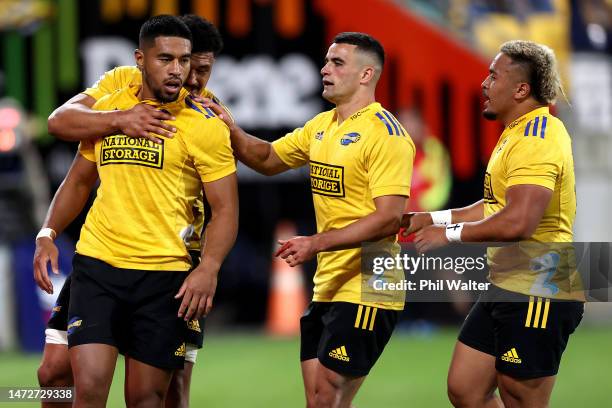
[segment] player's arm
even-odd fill
[[[205,195],[211,207],[211,218],[206,228],[206,236],[215,237],[209,240],[204,237],[200,264],[191,272],[176,297],[183,297],[178,316],[187,320],[198,319],[210,312],[212,305],[217,283],[217,276],[222,263],[234,244],[237,235],[238,225],[238,199],[236,174],[234,173],[215,181],[203,183]]]
[[[478,221],[484,219],[484,200],[480,200],[466,207],[433,212],[413,212],[403,214],[401,226],[406,229],[407,234],[415,232],[427,226],[434,224],[434,217],[437,225],[446,225],[454,223]]]
[[[188,320],[201,317],[210,311],[215,293],[219,269],[225,257],[233,245],[237,236],[238,205],[237,181],[235,159],[231,147],[228,128],[215,117],[202,117],[198,120],[193,121],[191,131],[195,133],[204,132],[205,137],[193,137],[186,141],[188,151],[203,184],[204,193],[211,207],[211,218],[207,226],[201,254],[201,262],[187,277],[176,296],[178,298],[183,297],[178,312],[178,316]]]
[[[172,116],[147,104],[137,104],[133,108],[126,110],[100,111],[91,109],[97,100],[87,94],[78,94],[56,109],[48,118],[48,132],[60,139],[68,141],[77,141],[94,139],[120,133],[132,137],[138,137],[147,138],[157,143],[160,142],[157,136],[170,137],[176,130],[173,126],[163,121],[174,120]]]
[[[235,156],[242,162],[249,167],[264,175],[271,176],[288,170],[290,167],[282,161],[273,148],[271,143],[258,138],[247,133],[236,124],[232,123],[230,127],[230,137]]]
[[[39,287],[48,293],[53,293],[53,288],[49,279],[47,266],[50,262],[52,270],[55,274],[59,273],[57,260],[59,251],[52,240],[58,235],[77,217],[84,207],[93,188],[98,178],[96,163],[85,158],[78,152],[69,171],[54,197],[48,211],[42,228],[49,228],[53,230],[50,237],[41,237],[36,239],[36,249],[33,261],[34,278]]]
[[[363,242],[376,241],[394,234],[398,232],[403,211],[406,206],[407,197],[391,195],[378,197],[373,200],[376,208],[374,212],[342,228],[327,231],[310,236],[302,236],[278,241],[281,246],[274,255],[286,260],[290,266],[296,266],[312,258],[320,252],[339,250],[360,247]]]
[[[376,208],[374,212],[342,228],[319,233],[314,236],[316,246],[319,250],[318,252],[352,248],[359,247],[363,242],[379,240],[397,233],[400,227],[400,221],[408,199],[406,196],[394,195],[375,197],[374,202]]]
[[[239,127],[227,112],[220,106],[209,99],[204,101],[204,106],[211,108],[217,115],[227,125],[230,130],[231,145],[235,156],[246,165],[260,173],[268,176],[277,174],[288,170],[290,167],[282,161],[273,148],[271,143],[260,139],[254,136],[249,134]]]
[[[525,240],[532,236],[540,222],[551,200],[553,191],[543,186],[523,184],[509,187],[506,193],[506,206],[496,213],[479,221],[464,223],[461,240],[467,242],[506,241],[514,241]]]
[[[504,177],[508,187],[505,192],[506,205],[500,211],[482,220],[441,226],[429,226],[416,233],[415,240],[417,249],[422,252],[442,246],[451,241],[482,242],[509,241],[518,241],[530,238],[538,226],[549,204],[559,176],[563,172],[564,152],[559,138],[567,137],[564,128],[557,128],[553,122],[549,127],[549,132],[546,138],[520,138],[507,151],[504,161]],[[555,132],[561,132],[558,139]]]
[[[374,202],[375,210],[369,214],[344,227],[321,232],[309,237],[297,237],[281,242],[281,248],[277,251],[276,256],[281,256],[291,267],[311,259],[317,252],[321,252],[360,247],[363,242],[380,240],[391,235],[397,234],[410,190],[410,183],[415,153],[414,144],[406,137],[390,138],[386,130],[381,130],[378,123],[378,129],[375,125],[369,130],[370,134],[361,150],[360,162],[368,163],[366,172],[368,179],[368,188]],[[282,144],[278,147],[283,148]]]
[[[458,234],[458,238],[463,242],[508,242],[524,240],[532,236],[543,216],[546,209],[550,202],[553,191],[548,188],[538,185],[521,184],[509,187],[506,193],[506,206],[496,213],[479,221],[463,223],[462,228]],[[458,224],[453,224],[448,226],[432,226],[424,228],[416,233],[415,242],[417,249],[421,252],[437,248],[449,242],[446,233],[446,228],[455,228]]]

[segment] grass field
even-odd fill
[[[298,359],[299,344],[297,339],[276,339],[254,334],[212,334],[208,335],[204,349],[200,352],[194,372],[191,394],[191,407],[267,407],[300,407],[304,405]],[[394,336],[377,365],[363,386],[355,402],[356,407],[449,407],[446,397],[445,377],[456,334],[456,330],[443,330],[428,336],[420,336],[398,333]],[[612,328],[594,328],[584,326],[573,336],[564,357],[551,403],[551,407],[610,407],[612,403],[610,380],[612,376]],[[36,386],[36,376],[40,355],[27,355],[16,353],[0,353],[0,386]],[[121,360],[118,365],[108,407],[123,407],[122,392],[123,368]],[[21,408],[38,405],[20,403],[11,405]],[[9,406],[9,403],[0,403],[0,407]]]

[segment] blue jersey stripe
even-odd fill
[[[392,117],[387,111],[383,110],[383,113],[387,118],[393,126],[393,127],[395,130],[395,134],[398,135],[400,134],[398,126],[395,121]]]
[[[531,121],[529,121],[526,126],[525,128],[524,135],[524,136],[528,136],[529,134],[531,125]]]
[[[392,129],[388,122],[387,121],[380,113],[381,112],[377,112],[376,115],[386,126],[388,131],[389,135],[392,135],[393,133]]]
[[[191,99],[187,98],[185,98],[185,101],[188,106],[193,109],[205,115],[206,118],[210,118],[210,116],[201,110],[198,106],[193,103]]]
[[[406,134],[404,129],[402,125],[398,122],[399,126],[402,136],[405,136]]]
[[[212,117],[216,116],[212,110],[208,107],[205,107],[205,109],[209,114]]]
[[[394,116],[395,115],[390,114],[395,123],[398,125],[399,130],[403,137],[404,135],[405,137],[405,131],[402,126],[398,119]]]
[[[545,115],[542,119],[542,123],[540,133],[540,137],[543,139],[545,137],[545,133],[547,122],[547,118]]]
[[[532,136],[537,136],[538,127],[539,123],[539,117],[536,117],[534,121],[534,125],[532,133]]]

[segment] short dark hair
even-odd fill
[[[212,52],[215,57],[220,53],[223,48],[223,40],[216,26],[209,21],[199,16],[193,14],[190,14],[179,17],[188,27],[191,32],[193,40],[192,43],[192,53],[203,53]]]
[[[141,49],[150,44],[158,37],[162,36],[167,37],[178,37],[187,39],[192,42],[192,36],[190,31],[186,24],[178,17],[169,15],[157,15],[147,20],[141,27],[139,37],[139,46]]]
[[[384,65],[385,55],[384,50],[380,42],[370,35],[365,33],[355,32],[342,32],[335,36],[332,43],[355,45],[359,51],[370,53],[374,55],[380,64],[381,70]]]

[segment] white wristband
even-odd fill
[[[464,224],[465,223],[456,223],[458,224],[453,224],[446,226],[446,232],[445,230],[446,238],[447,238],[449,242],[461,242],[461,234]]]
[[[447,210],[437,211],[430,212],[432,218],[433,224],[434,225],[448,225],[452,223],[452,213],[450,209]]]
[[[52,239],[50,240],[54,240],[57,235],[55,231],[51,228],[45,227],[47,228],[42,228],[39,232],[36,237],[36,240],[40,238],[46,237]]]

